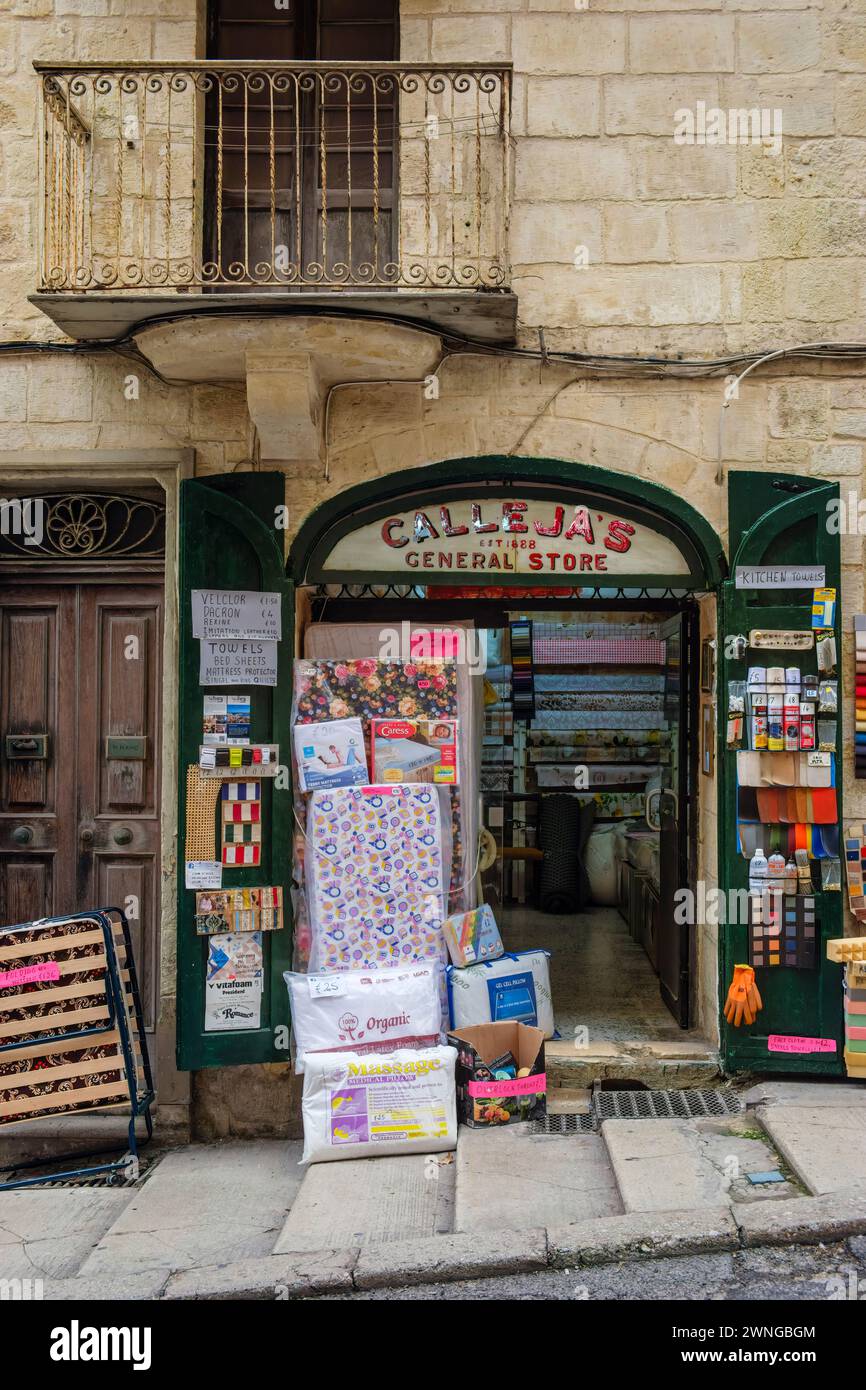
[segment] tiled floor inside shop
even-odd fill
[[[631,939],[620,913],[614,907],[593,907],[584,913],[559,916],[542,912],[529,906],[507,906],[497,910],[506,951],[517,951],[543,947],[551,952],[550,973],[556,1024],[563,1039],[572,1039],[576,1027],[585,1026],[592,1042],[681,1042],[697,1035],[680,1028],[662,1001],[657,977],[642,947]]]

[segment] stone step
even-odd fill
[[[557,1088],[579,1089],[590,1088],[595,1081],[618,1080],[643,1084],[652,1089],[678,1089],[710,1086],[723,1080],[718,1053],[704,1042],[636,1043],[601,1042],[577,1049],[570,1043],[554,1040],[546,1044],[545,1053],[549,1092],[554,1093]]]

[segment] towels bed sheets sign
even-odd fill
[[[444,874],[440,804],[437,789],[424,784],[397,784],[387,787],[340,788],[311,794],[307,818],[307,844],[308,897],[312,932],[311,971],[373,968],[425,959],[446,960],[442,928],[446,884]]]

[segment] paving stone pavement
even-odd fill
[[[223,1145],[196,1145],[167,1154],[133,1197],[81,1266],[80,1272],[85,1278],[158,1269],[185,1269],[271,1253],[300,1184],[302,1174],[297,1164],[301,1145],[285,1141],[256,1141]]]
[[[420,1261],[415,1277],[435,1277],[447,1267],[450,1231],[467,1266],[482,1271],[491,1229],[512,1240],[525,1269],[551,1261],[551,1242],[559,1232],[558,1258],[572,1249],[593,1266],[587,1232],[609,1230],[610,1259],[650,1261],[670,1247],[688,1261],[699,1251],[720,1260],[737,1246],[759,1247],[820,1239],[861,1241],[847,1250],[865,1262],[866,1194],[866,1088],[767,1081],[742,1093],[748,1109],[720,1120],[605,1120],[601,1134],[542,1137],[523,1124],[490,1131],[461,1128],[457,1155],[391,1157],[299,1167],[300,1144],[278,1141],[196,1145],[166,1153],[136,1189],[73,1188],[0,1193],[0,1278],[44,1277],[52,1284],[45,1297],[83,1296],[155,1297],[171,1285],[177,1297],[226,1297],[235,1273],[252,1290],[277,1270],[300,1295],[328,1286],[332,1255],[342,1270],[351,1249],[372,1281],[386,1281],[394,1258],[410,1283],[413,1241]],[[780,1166],[796,1175],[770,1188],[751,1185],[746,1174]],[[625,1224],[649,1220],[652,1239],[628,1241]],[[677,1223],[677,1240],[656,1240],[654,1218]],[[488,1267],[507,1268],[508,1239]],[[543,1259],[531,1241],[548,1242]],[[451,1275],[463,1280],[459,1260]]]
[[[0,1278],[54,1277],[59,1278],[75,1274],[100,1239],[122,1213],[129,1201],[129,1194],[118,1190],[67,1189],[15,1190],[0,1193]]]

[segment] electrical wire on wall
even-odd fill
[[[826,361],[849,362],[866,360],[866,343],[818,341],[767,351],[740,352],[721,357],[698,359],[632,354],[593,354],[550,350],[546,345],[544,328],[538,328],[539,348],[494,345],[396,315],[364,313],[363,320],[403,325],[439,338],[443,348],[434,370],[419,379],[382,378],[333,382],[326,392],[323,414],[323,437],[325,445],[325,481],[329,480],[329,427],[331,398],[337,390],[370,386],[403,386],[424,387],[437,379],[448,358],[467,355],[537,361],[541,369],[555,365],[579,366],[582,373],[597,373],[620,379],[653,379],[706,380],[728,373],[718,419],[716,483],[721,486],[724,480],[724,413],[738,397],[741,382],[767,362],[801,358]],[[184,378],[168,378],[159,372],[136,341],[136,335],[158,325],[201,317],[287,317],[283,308],[273,307],[215,306],[199,313],[169,313],[142,320],[117,337],[93,342],[62,343],[19,340],[0,342],[0,355],[96,355],[109,352],[140,364],[165,386],[186,386],[192,383]],[[558,386],[508,451],[513,457],[534,427],[562,392],[583,379],[579,374]],[[357,312],[305,305],[301,313],[309,318],[318,316],[359,318]],[[235,380],[223,384],[237,386]]]

